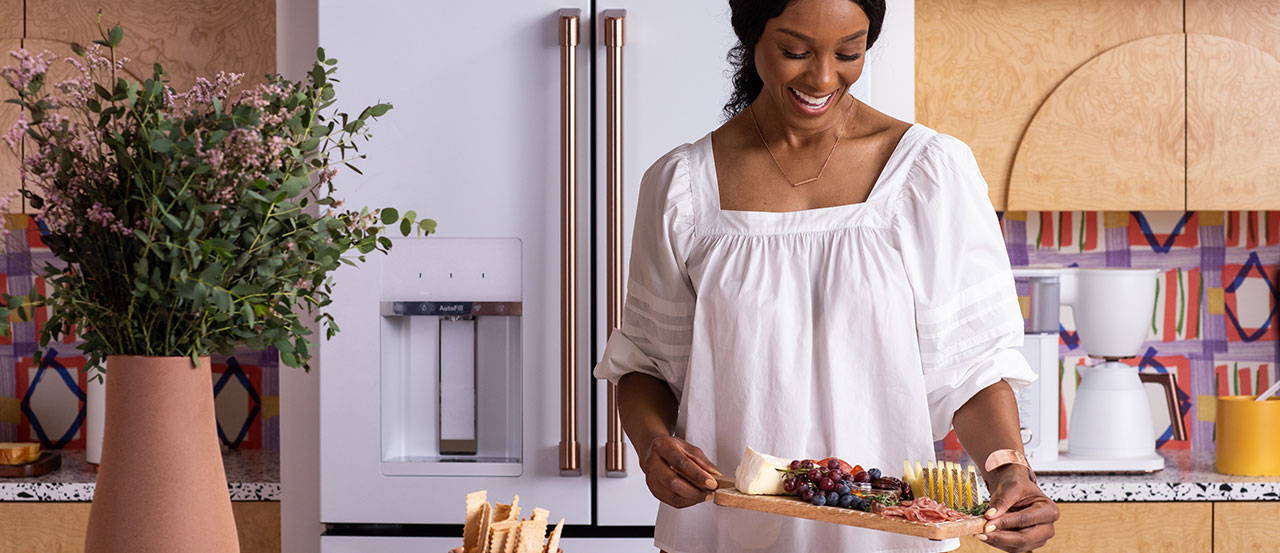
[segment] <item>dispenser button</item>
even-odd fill
[[[1029,429],[1024,427],[1020,429],[1020,434],[1024,445],[1030,443],[1033,437],[1032,431]]]

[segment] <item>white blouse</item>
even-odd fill
[[[964,142],[917,124],[904,133],[864,203],[783,213],[721,210],[710,133],[694,143],[681,145],[655,162],[643,177],[634,228],[627,298],[621,329],[613,333],[594,375],[615,382],[627,372],[641,372],[668,382],[679,403],[676,435],[703,449],[725,474],[732,474],[746,446],[785,458],[821,458],[833,455],[867,468],[880,467],[887,475],[900,475],[903,460],[933,460],[933,442],[948,433],[954,412],[980,390],[1003,379],[1018,388],[1037,378],[1020,353],[1023,323],[1005,246],[975,158]],[[940,552],[957,548],[958,540],[936,541],[722,507],[707,502],[685,509],[659,507],[654,544],[672,553],[749,552]]]

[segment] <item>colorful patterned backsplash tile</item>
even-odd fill
[[[1276,380],[1280,345],[1277,332],[1280,298],[1280,212],[1008,212],[1000,217],[1009,255],[1014,266],[1050,264],[1067,266],[1159,268],[1163,273],[1152,310],[1150,336],[1142,355],[1129,361],[1145,371],[1174,372],[1178,375],[1180,410],[1188,429],[1189,440],[1175,441],[1167,429],[1160,448],[1213,450],[1213,424],[1199,420],[1195,411],[1201,397],[1256,393]],[[82,448],[86,376],[75,338],[55,346],[39,365],[33,362],[37,324],[44,318],[38,313],[36,322],[16,323],[12,337],[0,338],[0,441],[38,440],[50,447]],[[228,447],[277,449],[279,442],[279,366],[274,351],[241,351],[230,357],[214,357],[214,379],[220,440]],[[53,259],[28,217],[10,215],[8,222],[13,231],[6,239],[5,270],[0,275],[0,288],[17,295],[44,284],[32,275],[31,266]],[[1064,421],[1068,416],[1079,373],[1067,369],[1090,361],[1080,351],[1069,309],[1064,309],[1061,336]],[[1168,426],[1163,409],[1152,409],[1159,426]],[[953,436],[944,443],[949,450],[960,446]]]
[[[0,338],[0,441],[38,441],[48,448],[84,448],[85,399],[88,381],[84,357],[77,348],[79,342],[76,336],[52,345],[38,364],[34,359],[38,325],[48,318],[43,310],[36,312],[35,322],[14,322],[12,336]],[[274,350],[263,351],[243,350],[229,356],[214,356],[211,386],[214,390],[219,439],[226,448],[279,449],[279,393],[278,356]],[[30,217],[23,215],[5,215],[5,222],[10,231],[5,240],[5,267],[0,276],[0,289],[11,294],[25,294],[34,287],[44,289],[43,279],[32,275],[32,267],[55,259],[40,240],[40,234]]]
[[[1196,411],[1202,397],[1257,393],[1277,379],[1276,365],[1280,352],[1277,330],[1280,303],[1280,212],[1010,212],[1002,214],[1001,222],[1011,262],[1016,266],[1039,265],[1154,268],[1163,271],[1152,310],[1149,337],[1140,356],[1127,362],[1149,372],[1175,372],[1178,378],[1179,410],[1188,430],[1188,440],[1173,440],[1167,410],[1158,404],[1152,411],[1157,426],[1165,429],[1157,444],[1164,449],[1213,450],[1214,424],[1200,420]],[[1061,333],[1062,425],[1065,430],[1079,377],[1076,366],[1091,363],[1080,348],[1070,310],[1063,307]],[[953,435],[944,443],[947,450],[960,448]],[[1027,294],[1026,285],[1020,285],[1019,294]]]

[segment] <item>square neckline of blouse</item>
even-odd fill
[[[862,201],[835,205],[797,210],[783,211],[735,210],[723,209],[720,202],[720,185],[713,145],[713,133],[709,132],[706,136],[705,156],[709,167],[710,190],[708,191],[716,212],[723,215],[738,214],[751,217],[793,217],[799,214],[835,213],[841,211],[858,209],[869,204],[882,188],[881,184],[893,163],[902,153],[904,146],[909,142],[908,138],[921,124],[913,122],[899,138],[889,156],[879,171],[866,199]]]

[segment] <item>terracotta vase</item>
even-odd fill
[[[106,369],[112,384],[107,387],[106,420],[102,454],[86,536],[86,553],[237,553],[240,548],[217,436],[210,359],[205,356],[195,368],[186,357],[108,356]]]

